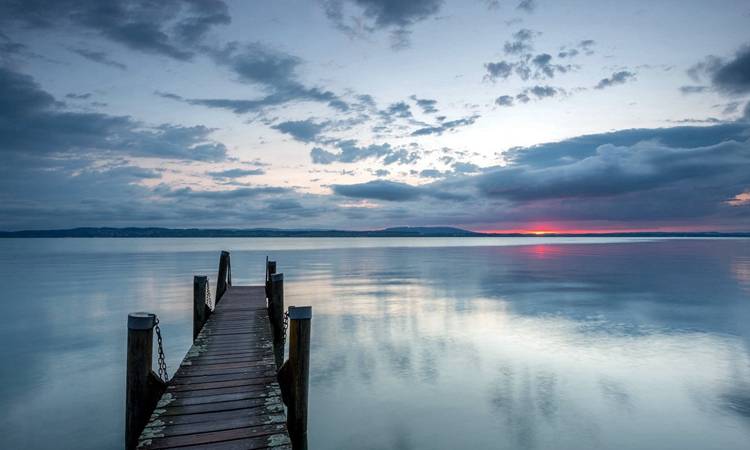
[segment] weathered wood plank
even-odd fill
[[[170,449],[217,450],[240,449],[291,449],[280,391],[276,377],[276,369],[264,287],[233,286],[228,288],[198,335],[157,406],[140,438],[138,449]]]

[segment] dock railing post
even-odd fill
[[[128,335],[126,381],[126,415],[125,434],[126,449],[133,449],[137,446],[139,437],[154,410],[158,400],[166,389],[166,384],[152,371],[153,341],[153,331],[156,321],[156,315],[142,311],[128,314]]]
[[[230,254],[226,250],[221,252],[216,288],[216,295],[215,304],[217,304],[227,289],[228,286],[231,286],[231,271]]]
[[[277,368],[281,366],[284,360],[284,342],[285,338],[284,321],[284,311],[283,274],[276,274],[274,273],[269,275],[268,288],[268,313],[271,326],[274,350],[275,360]]]
[[[208,284],[208,276],[194,276],[194,298],[193,331],[193,340],[195,340],[210,316],[211,312],[210,308],[206,303]]]
[[[287,427],[289,431],[293,450],[308,450],[307,435],[308,394],[310,355],[310,335],[311,329],[312,307],[297,307],[289,306],[290,331],[289,342],[289,358],[283,365],[279,371],[279,380],[282,392],[282,398],[287,407]]]

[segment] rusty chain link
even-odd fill
[[[163,349],[163,346],[161,332],[159,326],[159,319],[155,317],[155,322],[154,329],[156,333],[157,337],[158,349],[158,374],[160,379],[162,379],[167,384],[169,380],[165,360]]]
[[[288,312],[284,312],[283,328],[282,337],[282,348],[285,346],[286,342],[286,338],[289,320],[289,314]]]
[[[210,284],[207,278],[206,283],[206,303],[211,311],[215,310],[214,309],[213,303],[210,291]]]

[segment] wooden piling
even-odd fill
[[[193,331],[193,340],[195,340],[211,314],[211,309],[206,303],[208,284],[208,276],[194,276],[194,298]]]
[[[229,252],[223,251],[221,253],[217,281],[215,305],[216,303],[217,305],[226,290],[228,286],[231,286],[231,265]]]
[[[279,371],[279,381],[282,392],[282,398],[287,407],[287,425],[292,443],[293,450],[308,450],[307,433],[308,399],[310,352],[310,338],[312,311],[312,307],[291,307],[289,309],[289,330],[290,334],[289,341],[289,359],[283,365]]]
[[[283,274],[276,274],[274,273],[269,275],[268,290],[268,309],[269,319],[271,326],[273,341],[275,359],[277,367],[280,367],[284,360],[284,346],[285,332],[283,324],[284,322],[284,305],[283,282]],[[275,273],[275,262],[273,266]]]
[[[156,316],[142,311],[128,314],[128,335],[126,381],[126,449],[134,449],[138,443],[138,439],[157,403],[167,386],[152,370],[153,344],[153,332]]]

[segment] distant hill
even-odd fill
[[[95,228],[87,227],[81,228],[58,230],[32,230],[8,232],[0,232],[0,238],[72,238],[95,237],[188,237],[212,237],[216,238],[231,237],[388,237],[443,236],[460,236],[481,235],[470,231],[447,227],[428,227],[416,228],[404,227],[381,230],[362,231],[307,229],[284,230],[280,229],[202,229],[136,228],[132,227],[126,228]]]
[[[633,232],[570,234],[546,234],[539,236],[532,234],[508,233],[479,233],[451,227],[396,227],[379,230],[359,231],[315,229],[203,229],[137,228],[133,227],[123,228],[114,228],[106,227],[100,228],[86,227],[61,230],[32,230],[5,232],[0,232],[0,238],[100,238],[104,237],[133,238],[155,237],[160,238],[199,237],[203,238],[254,237],[473,237],[622,237],[693,237],[697,238],[720,237],[750,237],[750,232],[730,233],[708,232]]]
[[[433,235],[450,236],[474,236],[483,234],[461,229],[450,227],[394,227],[390,228],[387,228],[381,231],[388,233],[408,233],[420,235],[428,235],[435,236]]]

